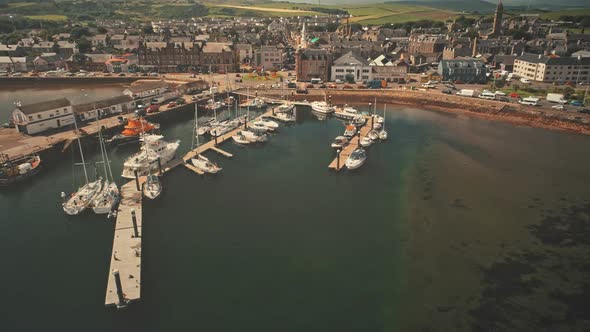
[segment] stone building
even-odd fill
[[[482,60],[476,59],[458,59],[454,60],[443,60],[439,63],[438,70],[438,74],[446,81],[461,81],[467,83],[485,83],[487,80],[487,72],[485,64]]]
[[[296,77],[297,81],[304,82],[311,81],[312,78],[319,78],[323,81],[329,81],[330,67],[332,63],[332,54],[326,50],[318,49],[300,49],[295,53],[296,71]]]

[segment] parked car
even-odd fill
[[[337,84],[343,84],[344,82],[344,81],[340,79],[336,79],[335,82]]]
[[[235,81],[237,83],[242,83],[242,79],[240,78],[236,78]]]
[[[118,75],[119,77],[123,77],[127,75],[124,73],[119,73]]]
[[[582,109],[578,111],[579,113],[590,114],[590,109]]]
[[[323,89],[327,88],[327,85],[326,84],[322,84],[318,87],[320,88],[324,88]]]
[[[240,77],[242,76],[238,73],[234,76],[236,77]]]
[[[146,110],[147,113],[151,113],[158,112],[160,107],[160,105],[156,104],[152,104],[154,105],[150,105]]]
[[[159,76],[158,75],[158,73],[156,72],[152,72],[148,75],[155,77]]]
[[[496,100],[503,102],[510,102],[510,99],[504,96],[498,96],[500,97],[496,97]]]
[[[257,88],[261,89],[259,88],[264,88],[265,86],[265,84],[263,83],[259,84],[255,87]]]
[[[457,84],[464,84],[464,82],[460,80],[455,80],[454,82],[455,86]]]
[[[330,84],[329,83],[328,88],[332,89],[336,89],[337,87],[337,85],[335,84]]]
[[[356,88],[359,89],[366,89],[368,88],[364,85],[357,85]]]
[[[281,84],[279,83],[275,83],[271,85],[271,88],[281,88]]]
[[[186,103],[185,99],[181,98],[180,97],[177,101],[176,99],[176,104],[179,105],[184,105]]]
[[[309,84],[305,87],[308,89],[312,89],[316,87],[312,84]]]
[[[173,101],[171,103],[170,101],[167,105],[168,108],[175,107],[177,106],[177,103]]]
[[[557,105],[555,105],[550,108],[560,110],[565,110],[565,107],[563,105],[559,104]]]
[[[515,92],[512,93],[511,92],[509,96],[512,98],[519,99],[521,98],[520,94],[519,94]]]
[[[498,91],[495,92],[495,95],[500,96],[506,96],[506,93],[503,92],[498,90]]]
[[[450,89],[445,89],[441,91],[443,92],[441,93],[448,94],[452,94],[452,90]]]
[[[583,106],[582,102],[581,102],[577,100],[574,100],[570,102],[570,105],[574,106],[579,107]]]
[[[102,76],[112,76],[112,74],[110,73],[106,73]]]
[[[529,79],[525,78],[520,78],[520,82],[524,84],[531,84],[531,81]]]
[[[343,89],[353,89],[353,87],[349,85],[345,85],[344,84]]]
[[[287,84],[287,88],[297,88],[297,87],[296,83],[292,82],[291,82]]]

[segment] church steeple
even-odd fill
[[[502,34],[502,30],[503,10],[503,5],[501,0],[499,0],[498,4],[495,11],[494,16],[493,29],[491,35],[495,37],[496,36],[498,36]]]

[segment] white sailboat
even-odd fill
[[[239,132],[232,136],[232,139],[235,143],[244,145],[247,144],[251,143],[252,142],[248,140],[240,130]]]
[[[99,143],[103,162],[102,160],[105,176],[105,181],[102,189],[94,199],[92,204],[93,210],[96,214],[109,214],[114,210],[120,199],[120,194],[119,189],[114,179],[112,172],[109,158],[102,135],[102,130],[99,129]]]
[[[102,179],[99,179],[92,182],[89,181],[83,151],[79,137],[77,134],[77,138],[85,179],[85,184],[67,198],[66,194],[62,191],[61,195],[64,200],[62,207],[65,213],[69,215],[77,215],[81,213],[91,204],[93,199],[102,188]],[[77,123],[74,118],[74,123],[76,131],[78,132]]]
[[[385,125],[386,109],[386,105],[384,105],[384,111],[383,124],[383,128],[379,133],[379,139],[384,140],[386,140],[388,138],[388,134],[386,130],[385,132]]]
[[[215,174],[221,171],[222,169],[207,158],[199,154],[198,153],[195,157],[191,158],[191,163],[198,169],[206,173]],[[191,150],[194,149],[194,139],[196,136],[197,144],[197,149],[200,147],[198,135],[193,135],[193,140],[191,144]],[[198,111],[198,107],[195,103],[195,128],[197,131],[198,123],[197,125]]]
[[[254,121],[253,120],[252,124],[260,124],[266,127],[268,130],[273,131],[279,128],[279,124],[276,122],[268,119],[262,118],[259,119]]]
[[[264,132],[253,129],[251,130],[245,130],[241,131],[242,135],[248,140],[251,142],[266,142],[268,139],[267,135]]]

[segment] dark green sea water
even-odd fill
[[[67,151],[63,160],[26,185],[0,192],[0,250],[2,257],[0,323],[6,331],[391,331],[582,331],[589,328],[590,219],[590,137],[460,117],[435,112],[390,106],[387,118],[389,140],[369,148],[367,164],[358,171],[335,174],[326,168],[334,156],[328,144],[344,129],[338,120],[318,121],[307,111],[300,111],[298,124],[282,128],[266,145],[242,147],[227,143],[221,147],[235,155],[231,160],[210,153],[223,167],[223,175],[202,178],[181,167],[164,176],[165,192],[158,200],[144,203],[142,301],[120,312],[103,307],[113,235],[113,223],[92,214],[67,218],[61,210],[59,192],[72,190],[72,159],[79,158]],[[188,121],[167,126],[163,131],[166,137],[182,139],[181,154],[190,148],[192,122]],[[118,175],[124,158],[134,151],[131,147],[110,150]]]

